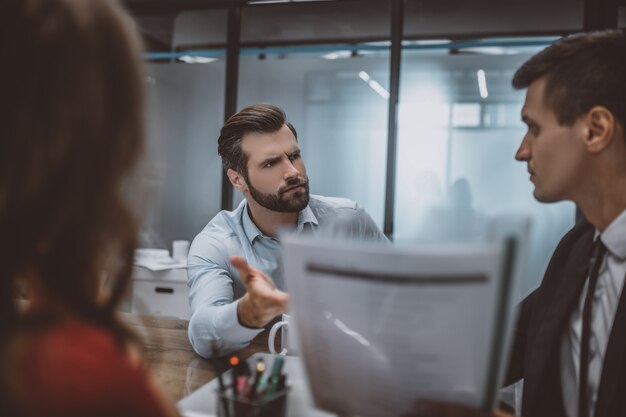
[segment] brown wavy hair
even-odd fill
[[[0,5],[0,206],[0,352],[3,358],[12,339],[24,326],[18,314],[14,297],[15,281],[27,270],[34,271],[47,292],[82,319],[109,329],[123,341],[127,334],[115,318],[114,309],[129,283],[137,229],[135,217],[125,201],[123,187],[143,148],[143,106],[141,46],[132,22],[115,0],[1,0]],[[111,296],[103,303],[97,299],[105,269]],[[6,363],[0,361],[2,382],[7,383]]]

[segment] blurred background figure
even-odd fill
[[[440,186],[435,175],[426,175],[419,183],[416,179],[418,199],[420,201],[415,204],[415,219],[412,225],[403,229],[405,233],[399,233],[396,237],[397,242],[444,243],[482,241],[487,237],[489,224],[485,215],[474,208],[471,186],[467,178],[458,178],[448,187],[444,196]]]
[[[6,416],[174,416],[175,410],[163,398],[137,354],[132,335],[119,323],[113,310],[129,282],[137,230],[135,218],[124,199],[123,188],[143,148],[141,46],[132,23],[114,0],[1,0],[0,5],[0,116],[0,266],[0,414]],[[18,281],[28,300],[18,304],[16,288]]]
[[[459,239],[465,241],[478,240],[484,237],[486,224],[484,216],[475,209],[473,203],[473,197],[469,182],[466,178],[459,178],[453,182],[448,191],[447,208],[447,212],[449,232],[450,236],[455,236]]]

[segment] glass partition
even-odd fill
[[[396,179],[395,235],[398,240],[476,239],[487,230],[486,226],[491,220],[504,217],[527,218],[531,221],[530,239],[526,259],[526,272],[520,295],[525,295],[538,285],[557,242],[574,223],[575,207],[573,203],[541,204],[534,199],[525,164],[514,160],[514,155],[525,132],[525,127],[519,119],[525,93],[513,90],[510,84],[515,70],[535,52],[547,45],[553,39],[503,40],[463,44],[407,43],[403,53],[399,115],[398,152]]]
[[[221,175],[221,162],[217,154],[217,138],[223,119],[225,66],[223,59],[204,64],[156,63],[147,65],[146,84],[147,89],[146,130],[147,149],[144,164],[144,180],[149,192],[144,210],[140,241],[140,246],[171,249],[171,242],[178,239],[191,240],[220,209]]]

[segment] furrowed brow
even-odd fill
[[[277,162],[282,158],[278,156],[273,156],[275,157],[271,157],[267,158],[260,162],[259,167],[262,167],[270,163],[272,163],[272,164]]]

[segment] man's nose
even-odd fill
[[[521,143],[515,155],[515,159],[518,161],[525,161],[529,160],[530,156],[530,150],[526,140],[525,138]]]
[[[292,161],[288,161],[286,165],[284,176],[287,179],[291,178],[298,177],[300,174],[299,170],[296,168]]]

